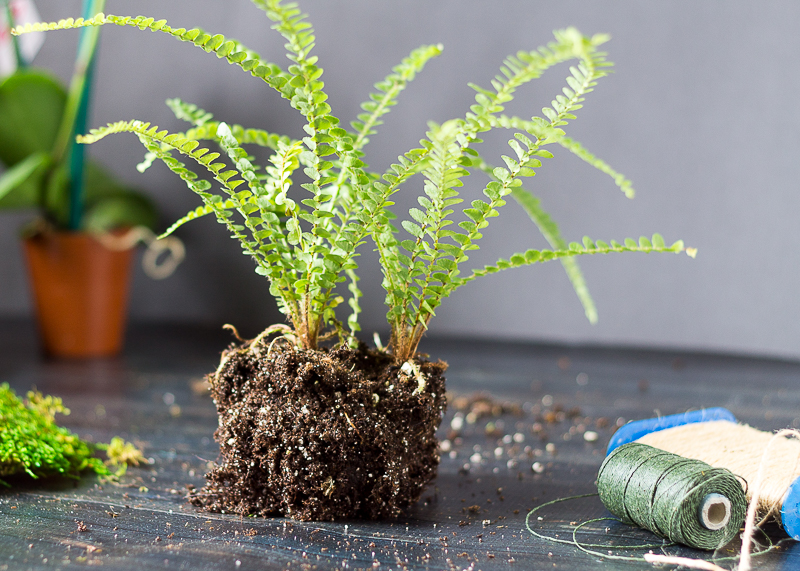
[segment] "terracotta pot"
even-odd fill
[[[83,358],[115,355],[121,351],[126,321],[132,250],[114,251],[107,248],[88,234],[63,232],[42,234],[23,240],[43,347],[46,353],[53,356]]]

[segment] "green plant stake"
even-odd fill
[[[86,28],[82,30],[73,82],[77,84],[70,89],[81,90],[78,99],[78,107],[74,124],[69,135],[70,177],[69,195],[70,199],[70,208],[69,229],[76,232],[81,226],[83,215],[84,191],[84,147],[75,141],[75,135],[85,133],[86,129],[91,98],[91,89],[95,59],[94,54],[99,35],[99,28]],[[88,18],[93,14],[104,11],[105,0],[84,0],[84,18]],[[66,118],[71,115],[68,111]]]
[[[608,36],[585,37],[573,28],[556,31],[554,41],[539,49],[508,56],[488,88],[474,85],[475,102],[463,117],[431,124],[419,147],[406,151],[385,173],[370,171],[363,150],[407,84],[443,49],[441,45],[424,45],[410,52],[376,88],[348,128],[328,105],[312,27],[295,3],[278,0],[251,0],[285,39],[289,66],[281,67],[233,40],[195,28],[174,27],[154,18],[104,15],[19,27],[13,33],[93,27],[109,24],[165,34],[228,61],[279,93],[305,121],[301,140],[218,121],[198,107],[175,99],[166,102],[178,118],[190,123],[186,132],[171,133],[141,120],[120,121],[78,137],[81,143],[93,143],[113,133],[134,133],[148,151],[140,171],[159,159],[196,193],[203,203],[172,225],[165,236],[189,221],[211,213],[226,227],[270,284],[270,291],[290,325],[276,325],[225,353],[217,371],[209,376],[220,416],[221,460],[197,502],[207,508],[243,514],[283,513],[302,519],[393,516],[413,503],[434,474],[438,456],[434,434],[444,407],[443,364],[429,363],[417,355],[418,346],[441,302],[460,287],[489,273],[554,260],[561,261],[590,321],[596,321],[596,310],[575,258],[582,255],[615,252],[688,252],[681,240],[668,246],[659,234],[637,240],[567,242],[535,196],[523,186],[559,146],[611,177],[628,198],[634,194],[630,181],[565,134],[566,127],[611,65],[600,48]],[[510,196],[523,207],[553,249],[521,251],[484,268],[466,269],[469,257]],[[379,256],[391,335],[388,350],[370,352],[358,344],[360,297],[357,259],[363,246],[376,249]],[[539,115],[519,119],[503,112],[518,88],[565,61],[573,63],[564,88]],[[507,153],[490,162],[480,145],[484,132],[500,129],[512,132]],[[398,221],[392,197],[411,180],[423,180],[416,206]],[[463,184],[478,177],[483,196],[464,204]],[[269,148],[269,162],[259,165],[247,148]]]

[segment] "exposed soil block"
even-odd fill
[[[301,520],[328,520],[348,518],[395,518],[418,500],[424,488],[435,476],[440,457],[435,433],[446,407],[444,379],[446,364],[417,360],[399,367],[388,355],[365,348],[310,351],[300,350],[279,341],[271,346],[233,347],[224,353],[219,370],[208,377],[221,422],[214,436],[221,448],[219,462],[207,476],[207,486],[193,494],[190,501],[211,511],[249,515],[284,515]]]

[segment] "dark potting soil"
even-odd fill
[[[446,406],[444,371],[447,364],[415,360],[401,368],[389,355],[361,346],[357,351],[345,348],[315,351],[299,350],[280,342],[271,346],[230,347],[217,373],[208,376],[221,423],[214,436],[220,446],[220,459],[207,477],[207,486],[191,495],[191,502],[212,511],[250,515],[285,515],[300,520],[329,520],[349,518],[379,519],[397,517],[420,498],[425,486],[435,477],[440,455],[435,435]]]

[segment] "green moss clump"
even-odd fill
[[[58,397],[44,396],[39,392],[29,391],[26,401],[21,400],[5,382],[0,387],[0,477],[24,473],[34,478],[58,475],[77,477],[85,470],[91,470],[102,476],[114,476],[120,473],[112,473],[107,465],[93,454],[99,449],[107,449],[109,445],[93,445],[82,440],[75,434],[55,423],[55,415],[59,413],[66,415],[70,412]],[[121,459],[134,463],[133,459],[142,460],[141,453],[137,456],[130,451],[136,448],[116,437],[112,442],[115,449],[126,450]]]

